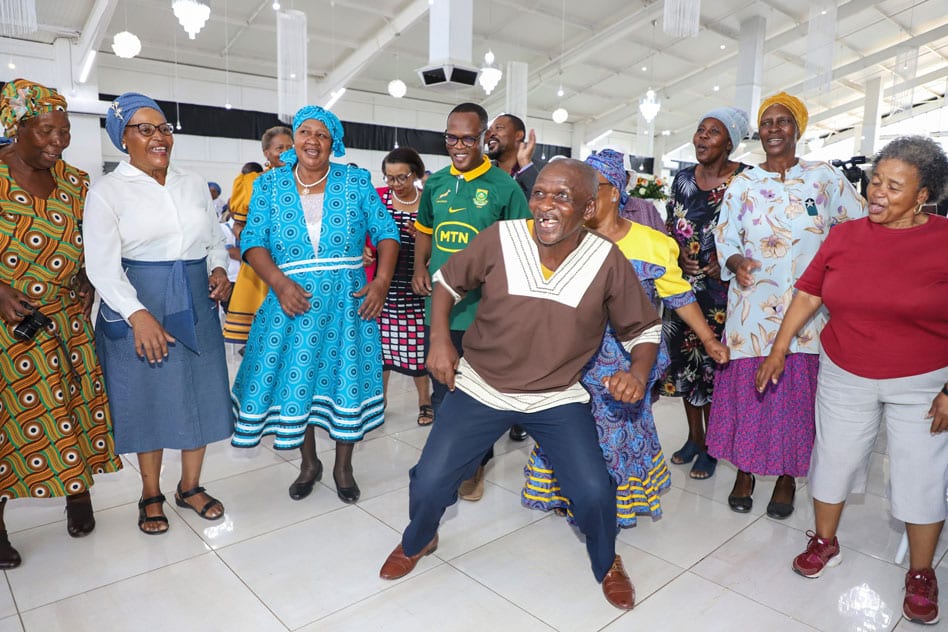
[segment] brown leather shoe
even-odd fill
[[[382,579],[393,580],[398,579],[407,575],[414,569],[420,559],[436,551],[438,544],[438,535],[436,534],[430,543],[426,546],[417,554],[410,557],[404,554],[401,543],[396,547],[388,557],[381,567],[379,575]]]
[[[472,502],[480,501],[484,493],[484,465],[479,465],[473,477],[462,482],[457,493],[461,499]]]
[[[616,555],[614,562],[612,566],[605,576],[602,582],[602,590],[607,600],[614,606],[621,609],[629,610],[633,608],[635,604],[635,589],[624,569],[622,561],[620,556]]]

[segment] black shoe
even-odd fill
[[[789,503],[777,502],[773,500],[773,495],[767,507],[767,515],[772,518],[782,520],[790,516],[794,512],[795,489],[795,481],[791,478],[792,483],[794,486],[792,490]],[[775,485],[775,489],[774,493],[776,494],[777,487]]]
[[[11,545],[8,538],[7,531],[4,529],[0,531],[0,569],[7,570],[21,566],[22,561],[21,557],[17,550]]]
[[[316,482],[321,480],[323,473],[323,466],[317,457],[315,474],[309,481],[301,481],[298,479],[289,486],[289,495],[292,500],[301,500],[310,495],[314,488]]]
[[[72,537],[76,538],[85,536],[92,532],[95,527],[95,520],[89,492],[88,491],[81,494],[67,496],[66,504],[67,524],[67,533]]]
[[[519,425],[515,424],[510,428],[509,433],[509,437],[511,440],[521,442],[527,439],[528,435],[527,431],[523,427]]]
[[[756,480],[753,474],[751,474],[751,484],[750,493],[745,496],[737,496],[732,493],[728,497],[728,504],[733,511],[740,513],[746,513],[750,512],[753,506],[753,500],[752,495],[754,491],[756,483]]]
[[[341,487],[334,473],[333,477],[337,490],[337,495],[342,502],[349,504],[356,503],[360,497],[360,490],[354,479],[352,485],[348,487]]]

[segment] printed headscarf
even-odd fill
[[[343,143],[344,132],[342,124],[338,117],[330,111],[315,105],[307,105],[298,110],[294,116],[292,129],[295,137],[296,131],[303,122],[310,119],[318,120],[325,125],[332,139],[332,151],[334,157],[342,157],[345,153],[346,149]],[[280,159],[287,165],[291,166],[295,165],[298,159],[294,147],[281,154]]]
[[[730,137],[732,148],[732,152],[737,149],[742,139],[746,137],[749,131],[749,117],[746,111],[733,107],[720,107],[712,110],[704,114],[701,119],[713,118],[721,122],[726,128]]]
[[[778,104],[787,108],[791,113],[796,123],[797,129],[797,139],[801,138],[806,130],[808,121],[808,110],[800,99],[784,92],[781,92],[764,99],[759,108],[757,120],[759,128],[760,121],[765,110],[773,105]]]
[[[138,110],[144,107],[152,108],[164,116],[163,112],[158,104],[148,96],[133,92],[126,92],[118,97],[113,101],[106,114],[106,130],[109,137],[115,147],[125,153],[129,153],[122,145],[122,138],[125,128]]]
[[[620,198],[619,203],[620,207],[624,206],[629,197],[625,189],[627,182],[627,176],[624,165],[623,155],[617,151],[612,149],[605,149],[593,154],[586,158],[585,163],[591,166],[601,173],[613,186],[617,188],[620,194]]]
[[[20,121],[54,111],[67,111],[67,101],[55,90],[25,79],[19,78],[6,83],[0,95],[0,122],[3,126],[6,136],[12,138],[16,136]]]

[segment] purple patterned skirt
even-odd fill
[[[749,358],[734,360],[717,372],[707,432],[708,452],[715,457],[726,459],[741,470],[762,475],[789,475],[797,477],[807,476],[815,433],[814,408],[819,361],[817,354],[796,353],[787,355],[785,369],[776,386],[770,384],[763,394],[756,392],[754,380],[758,368],[766,358]]]

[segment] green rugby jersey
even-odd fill
[[[418,230],[432,237],[432,251],[429,263],[429,272],[433,275],[453,253],[465,249],[479,232],[497,221],[532,217],[521,187],[505,171],[496,167],[485,157],[481,165],[468,172],[460,172],[450,165],[429,176],[422,195],[415,225]],[[480,297],[480,291],[469,292],[452,310],[450,324],[452,330],[466,331],[473,320]],[[430,297],[426,304],[426,319],[430,324]]]

